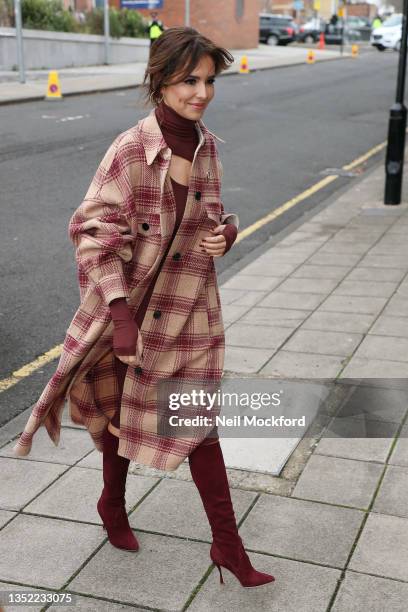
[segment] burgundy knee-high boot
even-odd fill
[[[108,535],[109,540],[114,547],[136,552],[139,548],[139,544],[130,527],[126,511],[125,500],[126,481],[130,460],[117,454],[119,439],[106,428],[103,435],[103,473],[104,487],[100,498],[97,503],[97,509]]]
[[[189,456],[189,464],[191,473],[200,495],[211,528],[213,539],[210,552],[211,559],[218,569],[220,574],[220,582],[223,583],[221,566],[230,570],[244,587],[256,587],[274,581],[274,576],[260,572],[254,569],[245,550],[237,529],[224,460],[220,443],[200,444]]]

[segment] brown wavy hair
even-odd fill
[[[224,48],[219,46],[193,28],[189,27],[173,27],[164,31],[151,46],[149,59],[145,72],[143,83],[145,90],[144,100],[146,105],[150,103],[158,104],[160,100],[160,90],[164,86],[182,81],[191,73],[203,56],[208,55],[214,60],[216,76],[234,62],[234,57]]]

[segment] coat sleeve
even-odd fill
[[[230,212],[225,212],[223,204],[221,200],[221,208],[222,210],[220,218],[220,224],[231,224],[235,225],[238,230],[239,227],[239,218],[237,214]],[[217,154],[217,163],[218,173],[220,184],[222,179],[223,173],[223,168]]]
[[[94,282],[97,290],[107,305],[115,298],[123,297],[128,298],[129,294],[122,263],[132,259],[134,237],[132,235],[129,219],[133,196],[125,145],[121,145],[121,135],[119,135],[108,149],[98,168],[84,199],[71,218],[69,224],[69,236],[74,244],[80,285],[84,286],[90,280]]]

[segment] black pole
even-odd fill
[[[403,14],[401,44],[399,54],[399,59],[397,85],[396,102],[391,106],[390,113],[388,135],[388,142],[386,156],[386,174],[384,204],[391,205],[395,205],[400,204],[402,187],[406,128],[407,116],[407,109],[404,103],[404,99],[406,68],[407,52],[408,20],[408,0],[403,0]]]

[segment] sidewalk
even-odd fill
[[[130,88],[138,86],[142,83],[146,64],[140,62],[131,64],[120,64],[105,66],[88,66],[81,68],[68,68],[59,70],[61,89],[63,96]],[[247,54],[250,70],[260,70],[306,63],[307,47],[271,47],[261,44],[258,48],[232,51],[235,61],[233,65],[221,75],[236,74],[239,70],[240,57]],[[27,83],[23,84],[19,82],[19,72],[5,71],[0,71],[0,104],[6,104],[19,101],[43,100],[47,91],[48,70],[29,70],[26,74]],[[337,50],[315,50],[316,61],[325,61],[343,58]],[[343,57],[350,57],[350,53],[345,52]]]
[[[387,437],[303,439],[295,450],[279,476],[241,469],[229,469],[232,496],[244,543],[257,569],[275,574],[276,583],[257,589],[244,589],[226,569],[224,587],[209,560],[210,531],[186,462],[175,473],[163,473],[132,464],[126,497],[132,525],[142,546],[136,555],[113,548],[104,536],[95,506],[102,485],[101,456],[93,447],[87,432],[65,418],[59,448],[55,448],[42,428],[37,434],[31,454],[25,459],[11,458],[12,441],[26,421],[29,410],[0,431],[0,590],[46,589],[78,593],[77,603],[63,610],[102,612],[148,608],[153,610],[311,612],[406,612],[408,596],[408,431],[406,400],[389,410],[386,393],[399,394],[408,374],[408,202],[395,207],[381,205],[384,175],[383,164],[340,195],[280,241],[272,240],[265,252],[223,284],[221,290],[227,343],[226,376],[333,378],[361,377],[386,379],[397,388],[378,390],[378,405],[364,423],[369,430],[381,423]],[[268,441],[272,455],[275,440]]]

